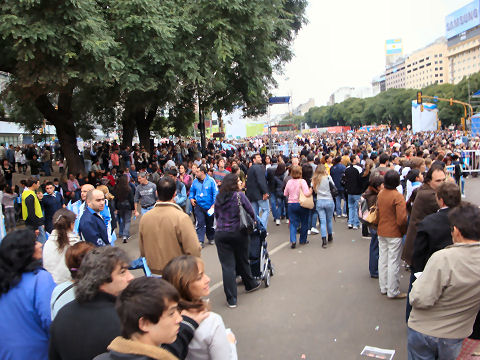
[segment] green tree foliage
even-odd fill
[[[325,127],[338,125],[356,127],[373,124],[390,124],[404,127],[411,122],[411,102],[416,99],[417,89],[390,89],[373,97],[364,99],[350,98],[340,103],[329,106],[312,107],[304,116],[304,120],[311,127]],[[422,89],[423,95],[436,96],[440,98],[453,99],[468,102],[468,87],[470,82],[470,92],[472,93],[480,89],[480,73],[476,73],[464,79],[456,85],[450,84],[443,84],[433,85]],[[454,104],[452,107],[448,102],[437,101],[439,118],[443,125],[460,124],[460,118],[464,116],[464,106]],[[424,102],[435,102],[430,99],[425,99]]]

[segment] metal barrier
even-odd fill
[[[462,171],[462,172],[467,173],[479,173],[480,171],[480,150],[463,150],[461,153],[461,158],[462,164],[464,164]]]

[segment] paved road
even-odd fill
[[[277,226],[271,221],[269,225],[268,246],[276,272],[271,281],[271,286],[250,294],[245,294],[243,288],[239,287],[238,308],[227,309],[221,281],[221,270],[215,246],[207,246],[202,253],[211,282],[212,292],[210,298],[212,310],[221,314],[227,327],[231,327],[237,337],[239,359],[301,359],[303,354],[308,359],[360,359],[360,351],[367,345],[397,350],[395,359],[406,359],[405,300],[390,300],[380,294],[377,280],[369,278],[368,267],[369,240],[361,238],[361,232],[347,229],[345,219],[338,219],[334,224],[334,242],[326,249],[322,249],[320,235],[309,236],[310,244],[292,250],[288,245],[288,225]],[[480,178],[467,180],[467,200],[480,205]],[[137,239],[133,237],[125,247],[132,257],[138,255]],[[407,291],[409,273],[402,269],[401,290]],[[136,234],[136,221],[131,230]]]

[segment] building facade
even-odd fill
[[[457,85],[463,78],[480,71],[480,0],[475,0],[454,12],[446,17],[447,54],[449,67],[449,74],[450,82]]]
[[[400,59],[399,61],[386,69],[385,74],[385,86],[387,90],[393,88],[405,88],[406,84],[406,80],[405,59]]]
[[[435,84],[440,84],[447,83],[449,78],[448,67],[447,42],[445,38],[441,37],[431,44],[421,49],[416,51],[407,57],[405,61],[405,87],[419,89]]]

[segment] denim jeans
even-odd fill
[[[149,207],[143,208],[142,206],[141,209],[141,214],[143,215],[152,209],[153,209],[154,205],[153,205]]]
[[[388,297],[394,297],[400,293],[399,287],[400,279],[400,259],[402,251],[402,238],[393,238],[378,236],[379,250],[379,255],[378,270],[380,291],[387,294]]]
[[[345,196],[345,191],[343,190],[338,190],[338,194],[335,199],[335,211],[337,215],[338,216],[347,214],[347,202]],[[341,201],[343,198],[343,209],[341,205]]]
[[[348,219],[348,225],[350,225],[358,227],[360,226],[360,222],[358,216],[358,202],[360,199],[361,195],[356,195],[348,194],[348,206],[349,210]]]
[[[260,201],[251,202],[251,204],[253,208],[256,215],[256,216],[260,217],[260,220],[266,231],[267,229],[268,220],[269,212],[269,205],[268,200],[258,200]],[[261,216],[260,214],[260,209],[262,212]]]
[[[45,172],[45,176],[51,176],[51,174],[50,161],[45,161],[47,162],[43,162],[43,171]]]
[[[407,342],[408,360],[456,360],[461,350],[463,339],[457,339],[439,338],[427,335],[416,331],[408,327],[407,334]]]
[[[84,160],[85,170],[88,174],[89,173],[91,169],[92,165],[92,160],[88,159],[86,159]]]
[[[130,233],[130,229],[132,210],[118,210],[118,214],[117,218],[118,218],[119,231],[119,235],[120,237],[124,236],[128,238]]]
[[[308,228],[311,229],[312,227],[316,227],[317,222],[317,218],[319,221],[319,216],[317,211],[315,207],[314,209],[309,210],[309,223]]]
[[[288,210],[289,217],[290,243],[296,243],[296,239],[297,229],[299,225],[301,225],[300,240],[301,245],[307,241],[308,229],[308,221],[309,209],[301,207],[299,203],[288,203]]]
[[[376,229],[370,228],[370,232],[371,238],[369,256],[369,268],[370,276],[378,277],[378,266],[379,254],[378,235]]]
[[[323,237],[327,237],[327,233],[332,235],[332,221],[334,210],[334,204],[333,200],[325,199],[318,199],[316,203],[316,210],[318,214],[320,220],[321,236]]]
[[[274,220],[280,219],[281,215],[280,212],[281,210],[279,206],[280,204],[280,198],[275,195],[277,194],[274,193],[270,193],[269,196],[269,200],[270,206]]]
[[[195,223],[196,227],[196,231],[199,242],[203,244],[206,235],[208,240],[214,240],[215,233],[215,229],[213,228],[214,222],[214,215],[210,216],[207,213],[208,210],[204,209],[201,206],[197,205],[194,208]]]

